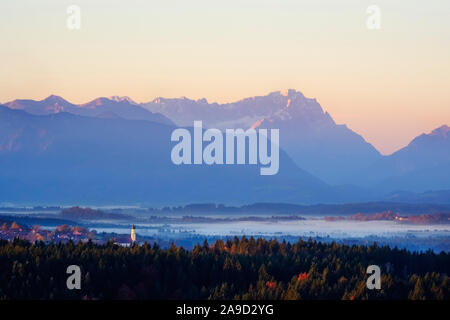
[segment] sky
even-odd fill
[[[0,5],[0,103],[20,98],[42,99],[51,94],[59,95],[74,103],[84,103],[101,96],[126,95],[139,102],[146,102],[158,97],[187,97],[193,99],[206,98],[211,102],[229,102],[288,88],[299,90],[307,97],[315,98],[337,123],[345,123],[384,154],[389,154],[408,144],[416,135],[428,132],[444,124],[450,125],[450,1],[398,0],[307,0],[157,0],[1,0]],[[80,9],[80,29],[71,30],[67,26],[69,5],[77,5]],[[366,21],[374,16],[366,10],[371,5],[376,5],[381,14],[380,29],[369,29]]]

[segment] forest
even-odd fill
[[[312,300],[316,299],[337,300],[372,300],[377,299],[450,300],[450,257],[448,253],[416,252],[374,244],[367,246],[351,246],[334,243],[323,243],[310,240],[290,243],[258,238],[235,237],[209,244],[205,242],[189,250],[173,245],[164,250],[156,244],[137,244],[127,247],[108,242],[102,245],[91,242],[46,243],[15,239],[11,241],[0,240],[0,300],[81,299],[93,300],[104,299],[169,299],[258,300]],[[367,277],[366,268],[370,265],[378,265],[381,269],[381,290],[369,290],[366,286]],[[68,290],[66,283],[69,276],[66,272],[68,265],[78,265],[81,270],[81,289]]]

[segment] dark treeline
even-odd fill
[[[167,249],[162,249],[156,245],[147,244],[122,247],[109,242],[104,245],[97,245],[91,242],[45,244],[41,242],[32,243],[22,240],[0,241],[0,299],[356,299],[450,299],[450,283],[449,278],[450,258],[448,253],[436,254],[430,251],[419,253],[379,246],[347,246],[334,243],[328,244],[311,241],[299,241],[293,244],[274,240],[235,238],[225,241],[218,240],[212,246],[205,242],[189,251],[174,245]],[[380,266],[382,274],[381,281],[381,290],[370,290],[366,288],[366,267],[373,264]],[[79,265],[82,272],[81,290],[68,290],[66,286],[68,265]]]
[[[12,213],[15,212],[38,212],[45,211],[60,212],[64,216],[75,212],[75,218],[90,217],[94,214],[103,215],[109,213],[122,213],[127,215],[131,212],[137,212],[154,214],[158,215],[163,214],[215,214],[276,214],[291,215],[295,214],[310,215],[348,215],[360,213],[367,214],[373,214],[385,211],[392,211],[396,213],[417,215],[419,214],[450,213],[450,203],[443,201],[418,203],[412,202],[375,201],[373,202],[305,205],[284,203],[256,203],[238,206],[233,206],[216,203],[198,203],[176,206],[165,206],[160,208],[154,207],[129,209],[119,208],[111,209],[95,210],[88,208],[81,208],[77,207],[69,208],[54,206],[16,207],[0,207],[0,211]],[[111,216],[116,219],[119,216]]]
[[[285,214],[290,215],[294,214],[313,215],[321,214],[334,215],[347,215],[360,213],[367,214],[373,214],[385,211],[391,211],[402,214],[413,214],[450,213],[450,204],[435,204],[423,203],[425,204],[413,203],[389,202],[378,201],[378,202],[353,203],[339,204],[327,204],[305,205],[282,203],[256,203],[248,205],[236,206],[228,206],[221,204],[210,203],[192,204],[182,206],[178,206],[158,208],[148,208],[147,211],[153,214],[186,213],[205,214],[219,213],[234,214]],[[121,209],[116,210],[121,212]]]

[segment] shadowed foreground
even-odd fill
[[[326,244],[310,241],[301,241],[291,244],[274,240],[235,238],[225,242],[220,240],[211,245],[197,245],[191,252],[173,245],[165,250],[149,244],[121,247],[110,242],[104,245],[96,245],[90,242],[86,243],[49,244],[41,243],[32,244],[24,240],[0,241],[0,299],[291,299],[431,299],[448,300],[450,296],[450,283],[449,279],[450,257],[447,253],[416,253],[374,245],[354,247],[335,244]],[[366,285],[366,267],[373,264],[381,266],[381,290],[367,290]],[[69,290],[65,283],[70,275],[65,272],[69,265],[78,265],[81,269],[81,290]]]

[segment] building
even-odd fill
[[[136,238],[135,227],[133,224],[131,227],[131,243],[132,243],[136,242]]]

